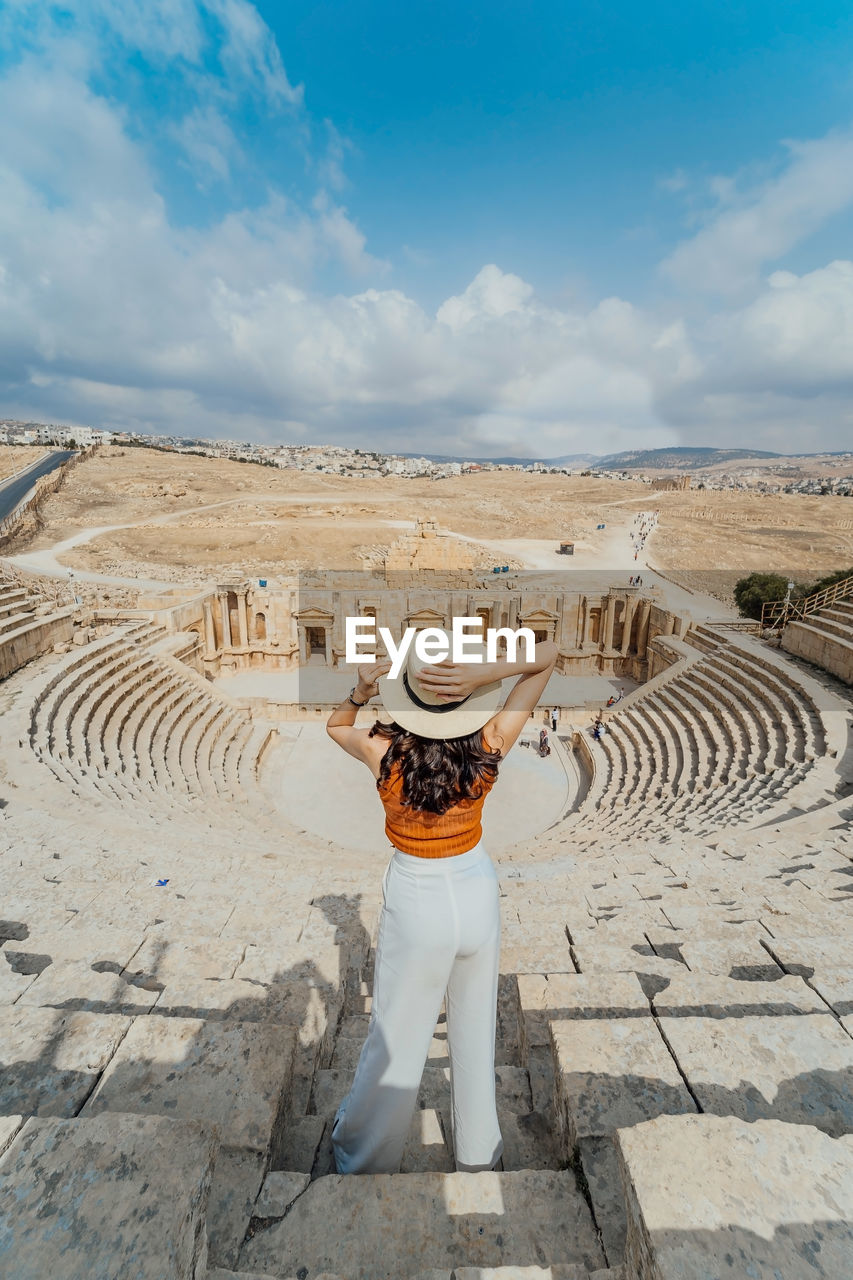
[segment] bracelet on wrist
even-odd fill
[[[354,699],[353,695],[357,689],[355,685],[350,692],[347,699],[351,704],[357,708],[360,708],[367,705],[370,700],[369,698],[364,701],[366,702],[359,702]]]

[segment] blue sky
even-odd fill
[[[842,4],[697,4],[409,3],[250,4],[247,0],[82,0],[62,5],[9,0],[0,13],[0,372],[0,414],[268,440],[326,440],[393,449],[546,455],[698,443],[781,449],[851,447],[853,366],[853,13]]]

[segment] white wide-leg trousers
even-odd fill
[[[493,1168],[503,1150],[495,1102],[495,1041],[500,938],[499,888],[495,868],[481,843],[467,853],[442,859],[425,859],[395,851],[383,878],[383,906],[378,931],[371,1018],[352,1087],[338,1109],[332,1135],[336,1166],[339,1173],[393,1173],[399,1169],[431,1040],[445,995],[450,1070],[453,1143],[457,1170],[474,1171]]]

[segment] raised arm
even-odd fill
[[[391,668],[390,660],[383,660],[374,664],[358,668],[358,680],[353,691],[329,716],[326,726],[328,735],[348,753],[372,767],[373,762],[369,745],[369,730],[356,728],[357,707],[365,705],[378,691],[377,679]]]
[[[557,661],[558,651],[556,644],[550,641],[541,641],[536,644],[533,659],[512,661],[502,658],[493,663],[471,664],[455,664],[447,662],[424,667],[420,674],[420,681],[438,696],[451,700],[463,698],[475,689],[496,680],[518,677],[503,706],[485,727],[486,738],[505,755],[517,739],[531,713],[540,700]]]

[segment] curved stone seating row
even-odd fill
[[[662,834],[677,828],[706,833],[718,825],[756,822],[781,810],[791,789],[803,782],[829,749],[828,732],[813,688],[804,675],[748,640],[733,642],[703,626],[687,634],[703,656],[665,681],[658,679],[645,695],[641,689],[629,702],[611,712],[603,738],[591,747],[596,765],[592,786],[580,810],[568,820],[579,837],[589,831]]]
[[[782,635],[782,647],[793,654],[815,663],[849,684],[853,678],[853,601],[846,599],[838,599],[830,606],[816,613],[808,615],[804,620],[791,622],[785,628]]]
[[[13,581],[0,578],[0,679],[9,675],[21,666],[51,649],[56,644],[70,640],[73,633],[73,609],[57,607],[36,590]]]
[[[64,783],[71,784],[78,793],[104,796],[124,804],[143,804],[156,810],[165,803],[184,810],[231,811],[234,802],[245,800],[257,781],[257,763],[270,733],[269,726],[255,724],[240,709],[223,704],[192,674],[148,649],[145,643],[159,633],[148,624],[132,624],[67,659],[38,692],[30,714],[29,741],[36,754]]]

